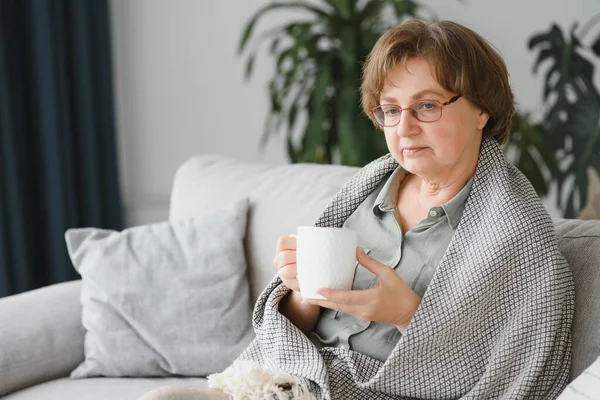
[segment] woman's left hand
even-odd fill
[[[357,261],[368,270],[377,276],[378,281],[375,287],[367,290],[351,290],[347,291],[321,288],[317,291],[328,300],[310,300],[309,303],[348,313],[362,320],[383,322],[395,325],[402,333],[406,330],[420,303],[421,299],[401,277],[390,267],[366,255],[362,249],[357,248]]]

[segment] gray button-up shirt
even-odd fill
[[[462,215],[472,184],[472,177],[454,198],[441,206],[430,208],[427,217],[412,229],[403,235],[396,208],[398,192],[401,181],[408,174],[402,167],[398,167],[372,192],[346,221],[343,226],[358,231],[358,245],[372,257],[385,264],[393,267],[397,273],[419,296],[423,296],[448,246]],[[319,348],[324,346],[345,347],[383,361],[387,359],[399,339],[401,334],[394,325],[378,322],[362,321],[349,314],[323,308],[314,332],[309,333],[310,340]],[[377,282],[376,276],[360,265],[357,265],[352,289],[359,290],[373,288]]]

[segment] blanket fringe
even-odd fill
[[[275,368],[265,368],[253,361],[237,360],[224,371],[220,373],[214,374],[208,376],[208,384],[209,388],[218,389],[231,396],[236,400],[261,400],[265,399],[274,400],[315,400],[315,397],[299,379],[280,370]]]

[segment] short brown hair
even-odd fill
[[[435,78],[444,89],[462,95],[491,116],[483,130],[484,136],[494,137],[501,145],[507,141],[510,131],[510,124],[514,111],[514,97],[509,84],[507,68],[502,58],[485,39],[473,31],[459,24],[450,21],[428,22],[410,20],[388,30],[379,38],[369,55],[364,66],[361,90],[363,111],[369,116],[369,111],[378,105],[382,89],[389,71],[399,64],[414,58],[422,58],[428,61],[432,67]]]

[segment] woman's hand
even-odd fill
[[[279,238],[276,248],[274,263],[278,270],[278,275],[282,280],[285,286],[293,290],[281,300],[279,304],[279,311],[283,315],[293,324],[306,334],[314,330],[320,314],[320,306],[310,304],[302,298],[297,277],[296,256],[296,238],[292,236],[287,236]]]
[[[383,322],[395,325],[402,333],[406,330],[420,303],[421,299],[402,278],[398,276],[394,269],[381,263],[365,254],[362,249],[357,248],[357,261],[368,270],[377,276],[378,282],[374,288],[365,290],[353,290],[347,291],[328,289],[319,289],[319,293],[328,300],[309,300],[310,303],[324,307],[349,313],[362,320]]]
[[[273,262],[278,270],[278,274],[285,286],[294,291],[299,293],[300,291],[297,275],[296,256],[296,237],[290,236],[284,236],[279,239],[277,243],[275,257]]]

